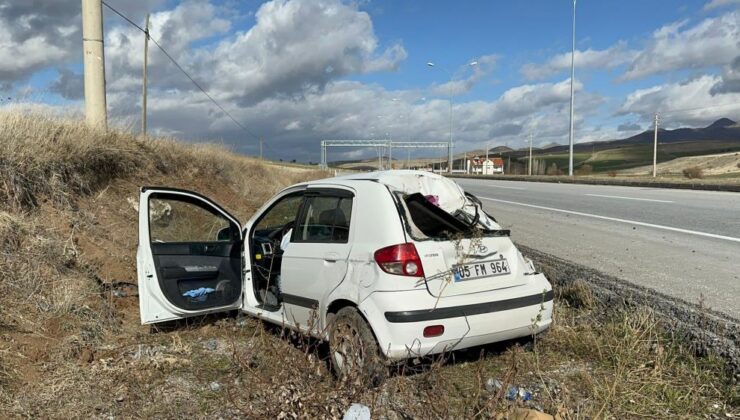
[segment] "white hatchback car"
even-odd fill
[[[264,320],[328,340],[333,366],[340,376],[352,371],[382,377],[384,362],[435,354],[535,334],[547,329],[552,322],[553,294],[550,283],[514,246],[507,230],[503,230],[472,195],[465,193],[454,181],[432,173],[412,171],[389,171],[356,174],[293,185],[274,196],[244,226],[222,207],[197,193],[171,188],[141,187],[137,261],[141,320],[145,325],[203,314],[238,309]]]

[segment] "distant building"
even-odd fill
[[[504,162],[502,158],[491,158],[487,159],[476,156],[472,159],[468,161],[469,168],[469,172],[475,174],[489,175],[498,174],[504,174]]]

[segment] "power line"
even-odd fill
[[[239,122],[220,104],[181,66],[161,45],[157,40],[149,35],[149,31],[143,28],[102,0],[102,4],[140,31],[146,34],[149,38],[162,52],[198,89],[212,102],[230,119],[239,127],[255,139],[259,141],[259,137],[245,126]]]

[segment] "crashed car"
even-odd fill
[[[507,232],[482,208],[481,202],[448,178],[426,172],[400,170],[356,174],[308,182],[286,188],[270,200],[244,225],[223,208],[198,193],[173,188],[147,187],[140,188],[139,241],[137,256],[141,322],[148,324],[237,309],[255,317],[328,341],[332,365],[339,377],[354,371],[381,378],[389,362],[424,356],[536,334],[548,328],[552,322],[553,294],[549,281],[516,249]]]

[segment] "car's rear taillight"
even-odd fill
[[[411,242],[387,247],[376,251],[374,255],[375,260],[382,270],[388,273],[397,275],[417,277],[424,277],[424,273],[421,261],[414,245]]]

